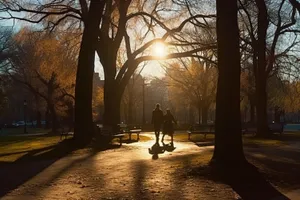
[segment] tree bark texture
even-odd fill
[[[98,31],[105,2],[104,0],[91,0],[87,18],[85,22],[85,27],[83,33],[80,52],[79,55],[78,65],[76,77],[75,98],[75,118],[74,139],[80,144],[85,144],[89,143],[93,135],[93,131],[92,110],[92,99],[93,77],[94,69],[95,53],[97,45]]]
[[[216,102],[216,113],[215,136],[215,147],[212,161],[218,164],[225,165],[231,165],[245,161],[242,144],[241,127],[240,104],[240,70],[241,72],[240,63],[239,40],[239,32],[237,20],[237,0],[231,0],[225,1],[223,0],[217,0],[217,31],[218,53],[218,66],[219,72]]]

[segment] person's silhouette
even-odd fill
[[[156,108],[153,110],[152,115],[152,123],[154,126],[154,130],[156,138],[156,142],[160,141],[159,140],[159,136],[162,124],[163,124],[163,120],[164,118],[162,110],[160,108],[160,104],[156,104]]]
[[[164,115],[163,133],[163,134],[161,142],[162,141],[163,143],[164,139],[164,138],[166,134],[170,136],[171,137],[171,141],[173,144],[173,138],[174,130],[173,121],[176,125],[177,123],[174,117],[171,113],[169,109],[167,109],[167,111],[166,115]]]

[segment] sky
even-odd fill
[[[143,76],[147,78],[147,79],[156,78],[161,78],[165,76],[165,72],[163,68],[161,67],[159,62],[157,61],[150,61],[145,65],[144,66],[142,62],[140,65],[140,66],[136,71],[138,74],[142,68],[141,75]],[[25,22],[20,21],[16,20],[15,21],[11,20],[7,20],[3,21],[0,21],[0,26],[14,27],[14,31],[18,31],[22,26],[30,25],[32,25]],[[103,68],[99,61],[99,59],[96,55],[95,68],[95,72],[98,72],[101,79],[104,79],[104,75]],[[3,13],[0,13],[0,17],[2,15],[3,17]],[[157,55],[154,51],[154,55],[156,55],[157,57]]]
[[[157,78],[161,78],[165,76],[165,72],[163,68],[160,65],[158,61],[151,61],[146,64],[143,69],[141,65],[136,71],[138,73],[142,69],[141,73],[141,75],[147,79],[150,79],[155,77]],[[99,58],[96,54],[95,67],[95,72],[99,73],[99,77],[103,80],[104,79],[104,75],[103,68],[99,61]]]

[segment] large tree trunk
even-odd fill
[[[78,144],[83,145],[89,143],[92,137],[94,128],[93,129],[92,116],[92,96],[93,80],[94,66],[96,45],[97,45],[98,32],[102,14],[105,2],[104,0],[91,0],[90,6],[89,10],[88,15],[85,21],[85,27],[83,33],[80,52],[79,55],[78,65],[76,78],[75,97],[75,122],[74,137]]]
[[[255,75],[256,81],[256,98],[257,102],[256,106],[257,110],[257,136],[264,137],[268,135],[268,131],[267,110],[267,93],[266,89],[267,81],[266,68],[267,64],[266,55],[266,40],[268,25],[268,15],[266,6],[265,1],[255,0],[259,11],[258,16],[258,39],[257,48],[254,50],[258,52],[258,63],[257,70]]]
[[[58,124],[57,119],[57,115],[54,104],[50,103],[49,106],[49,111],[50,109],[52,124],[51,123],[52,128],[51,126],[52,130],[52,133],[56,133],[57,132]]]
[[[250,95],[250,100],[249,98],[250,106],[250,123],[253,124],[256,122],[255,115],[255,102],[253,98],[253,95]]]
[[[106,80],[104,87],[104,103],[105,101],[104,108],[104,124],[108,126],[110,126],[115,130],[117,129],[116,125],[120,123],[120,114],[121,94],[123,93],[120,93],[115,81],[113,80],[110,81]]]
[[[49,129],[50,127],[50,121],[49,110],[49,106],[47,106],[47,109],[45,113],[45,121],[46,125],[45,123],[45,129]]]
[[[240,63],[239,40],[239,32],[237,20],[237,0],[231,0],[227,1],[221,0],[217,0],[217,31],[218,53],[218,64],[219,72],[217,92],[216,103],[216,116],[215,139],[215,145],[214,154],[212,159],[212,163],[216,163],[218,165],[232,166],[245,161],[242,143],[241,128],[240,105]]]
[[[257,81],[256,90],[256,95],[258,100],[256,105],[257,111],[257,136],[260,137],[264,137],[268,136],[269,131],[268,130],[268,125],[267,106],[267,97],[266,86],[266,82],[265,78],[263,78]]]
[[[36,116],[37,122],[36,126],[37,128],[41,128],[41,112],[39,111],[37,111]]]

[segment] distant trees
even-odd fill
[[[52,131],[56,133],[58,126],[58,120],[57,113],[63,106],[66,111],[66,104],[62,103],[67,99],[71,99],[73,101],[76,66],[76,57],[70,49],[72,44],[64,43],[61,37],[69,37],[65,35],[55,35],[50,33],[36,32],[27,28],[23,28],[13,37],[14,45],[14,52],[13,56],[10,56],[10,64],[5,69],[5,73],[9,75],[13,80],[23,84],[35,95],[42,99],[46,102],[46,118],[51,115],[52,127]]]
[[[12,52],[11,50],[12,46],[12,39],[11,41],[12,35],[12,30],[2,27],[0,27],[0,67],[3,67],[3,65],[7,64],[8,59]]]
[[[12,44],[11,42],[12,32],[2,27],[0,27],[0,70],[6,66],[8,61],[8,59],[11,54],[11,48]],[[7,98],[4,89],[4,87],[6,80],[3,80],[7,78],[3,77],[0,77],[0,111],[2,112],[5,107],[6,107],[7,103]]]
[[[297,21],[296,8],[291,5],[288,1],[285,0],[275,1],[239,1],[241,7],[240,14],[240,26],[243,27],[243,33],[241,37],[244,51],[245,50],[252,56],[247,61],[251,59],[252,67],[252,72],[255,79],[255,103],[257,115],[257,120],[258,136],[264,137],[268,135],[268,125],[267,107],[268,96],[267,87],[269,77],[283,72],[288,74],[287,68],[292,66],[297,68],[299,68],[287,60],[295,60],[295,54],[293,52],[299,43],[297,36],[299,31],[297,27]]]
[[[176,99],[180,99],[180,96],[185,98],[189,102],[187,103],[197,109],[198,115],[198,124],[207,124],[208,115],[209,109],[215,100],[216,87],[217,77],[217,71],[214,61],[206,61],[199,59],[194,59],[193,57],[189,63],[184,63],[184,66],[180,66],[179,63],[172,65],[167,70],[167,74],[169,78],[168,83],[170,86],[169,90],[170,100],[172,101],[176,101]]]
[[[142,123],[143,102],[144,95],[143,93],[144,81],[143,77],[139,74],[135,73],[130,79],[125,89],[122,99],[121,105],[123,109],[123,114],[125,121],[127,124],[131,124]]]

